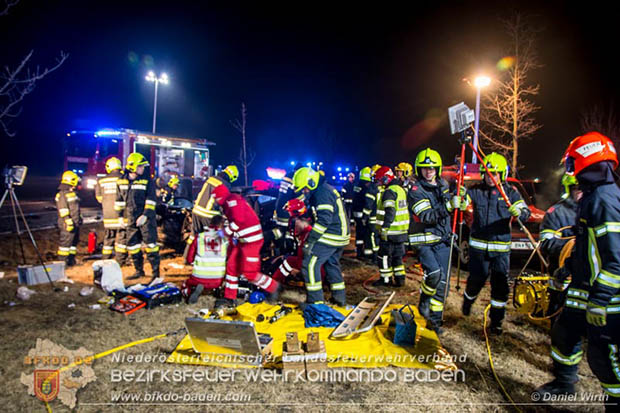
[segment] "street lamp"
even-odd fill
[[[482,75],[474,78],[474,85],[476,88],[477,93],[476,94],[475,120],[475,126],[473,146],[477,149],[478,147],[479,122],[480,110],[480,99],[481,89],[489,85],[491,81],[489,77]],[[477,159],[475,154],[472,154],[472,163],[477,163]]]
[[[156,120],[157,106],[158,84],[160,83],[165,84],[169,84],[169,79],[167,73],[162,73],[158,78],[153,71],[149,71],[145,79],[150,82],[155,82],[154,100],[153,123],[152,129],[152,133],[155,134],[156,130]]]

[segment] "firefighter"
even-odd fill
[[[576,178],[568,174],[564,174],[561,181],[564,191],[562,199],[547,210],[540,227],[541,252],[547,257],[549,264],[548,272],[552,275],[549,284],[550,302],[549,313],[554,313],[562,306],[565,296],[564,292],[569,285],[568,274],[563,270],[559,271],[561,253],[569,240],[574,238],[576,221],[577,205],[582,193],[578,187]]]
[[[170,178],[166,184],[163,177],[157,178],[156,182],[157,190],[157,196],[161,203],[172,205],[174,203],[175,197],[180,181],[178,175],[173,174]]]
[[[114,251],[115,253],[115,259],[121,265],[125,264],[128,257],[127,252],[125,236],[125,230],[123,226],[123,222],[119,221],[117,212],[114,207],[115,206],[117,187],[117,181],[123,174],[121,160],[115,157],[111,157],[106,161],[105,166],[107,175],[98,180],[95,190],[95,195],[98,202],[102,205],[103,215],[104,234],[102,254],[102,259],[110,259]]]
[[[351,172],[347,174],[347,180],[343,186],[341,192],[341,196],[343,200],[345,207],[346,213],[350,223],[351,224],[355,223],[352,216],[352,206],[354,194],[354,190],[355,174]]]
[[[484,175],[483,182],[468,190],[465,195],[465,201],[466,205],[473,203],[473,212],[474,218],[469,239],[470,272],[464,294],[462,313],[466,316],[470,314],[471,307],[490,275],[491,287],[490,333],[497,335],[502,333],[502,324],[509,293],[508,278],[511,243],[511,218],[520,218],[523,223],[530,217],[530,210],[514,187],[505,183],[508,171],[508,165],[505,157],[494,152],[486,156],[483,161],[484,165],[480,165],[480,172]],[[494,185],[492,179],[485,171],[484,164],[503,190],[512,205],[508,207],[502,196]]]
[[[413,169],[412,165],[406,162],[400,162],[394,169],[395,174],[397,179],[398,179],[402,182],[401,186],[406,190],[410,189],[413,179],[412,175],[413,173]]]
[[[125,168],[125,172],[117,181],[117,191],[115,209],[126,227],[126,243],[128,253],[132,260],[136,273],[127,279],[133,280],[145,276],[143,265],[144,261],[141,247],[144,242],[146,254],[152,270],[152,281],[160,276],[159,266],[160,262],[159,249],[157,242],[157,233],[155,209],[156,205],[155,185],[153,181],[145,171],[149,163],[142,154],[135,152],[128,156]]]
[[[379,235],[376,228],[376,221],[377,203],[379,199],[381,189],[374,180],[375,173],[382,166],[376,163],[371,169],[371,181],[367,188],[365,195],[365,199],[362,218],[363,222],[368,223],[368,230],[365,234],[365,246],[371,245],[372,253],[373,254],[368,257],[373,263],[376,262],[376,257],[379,250]]]
[[[201,233],[206,228],[211,226],[211,219],[216,216],[221,214],[213,196],[212,192],[214,188],[220,185],[225,185],[230,189],[231,184],[238,179],[239,173],[237,166],[233,165],[229,165],[215,176],[209,177],[205,182],[194,203],[192,211],[192,232],[187,240],[187,245],[184,254],[186,261],[189,247],[193,242],[195,235]]]
[[[377,204],[377,217],[376,226],[380,236],[378,258],[380,277],[374,285],[379,286],[388,286],[392,285],[398,288],[405,286],[405,271],[403,261],[405,253],[405,246],[409,224],[409,214],[407,206],[407,194],[401,185],[401,181],[397,180],[389,167],[383,166],[376,171],[375,180],[382,189],[382,194]]]
[[[349,224],[339,192],[325,181],[325,176],[305,166],[296,172],[293,179],[295,193],[304,193],[309,204],[314,210],[316,214],[315,222],[303,248],[303,256],[302,273],[306,284],[307,296],[307,303],[320,303],[324,301],[321,277],[321,267],[325,267],[326,279],[330,285],[332,294],[332,302],[340,306],[346,306],[345,286],[340,267],[340,260],[345,246],[349,245],[350,233]]]
[[[578,206],[576,237],[575,246],[570,257],[565,262],[565,267],[571,278],[564,309],[552,330],[552,354],[554,380],[538,389],[540,393],[558,394],[575,393],[574,384],[577,380],[578,363],[583,358],[582,337],[588,335],[587,357],[590,368],[599,380],[608,398],[606,408],[610,411],[617,411],[620,400],[620,378],[618,363],[620,340],[620,239],[620,191],[615,183],[616,177],[614,170],[619,166],[616,151],[610,139],[597,132],[590,132],[573,140],[564,154],[566,172],[575,176],[583,193]]]
[[[58,212],[59,242],[57,253],[58,257],[63,259],[68,267],[75,265],[76,261],[77,246],[79,239],[79,228],[82,223],[80,208],[80,200],[75,190],[81,179],[72,171],[68,170],[63,173],[55,200]]]
[[[420,313],[436,331],[441,332],[441,327],[445,296],[449,288],[448,261],[449,263],[451,229],[450,224],[450,214],[456,204],[457,208],[461,206],[460,199],[455,203],[451,202],[448,185],[446,181],[441,178],[442,166],[442,160],[438,152],[428,148],[418,153],[415,160],[415,167],[416,183],[411,188],[408,194],[409,205],[413,216],[420,225],[416,227],[417,231],[409,235],[409,243],[418,250],[418,257],[424,272],[424,277],[421,287],[420,299],[418,307]]]
[[[373,254],[373,247],[370,241],[370,232],[368,219],[365,219],[363,212],[366,200],[366,194],[370,185],[372,180],[370,167],[365,167],[360,170],[357,184],[354,188],[354,195],[352,205],[352,212],[355,222],[356,242],[355,240],[356,248],[357,258],[371,258]]]
[[[215,309],[227,307],[235,307],[239,280],[241,274],[253,284],[269,293],[268,302],[277,302],[280,287],[279,283],[261,272],[260,250],[264,241],[261,224],[255,211],[241,195],[231,193],[226,185],[219,185],[213,189],[213,195],[215,200],[221,208],[229,224],[223,229],[223,234],[229,238],[230,251],[226,263],[226,274],[224,284],[225,288],[224,297],[216,300]]]
[[[274,213],[276,223],[276,227],[274,230],[274,238],[277,242],[277,246],[282,254],[294,251],[294,241],[288,230],[290,217],[289,213],[285,207],[288,201],[296,197],[293,187],[293,182],[292,180],[294,173],[303,166],[298,162],[293,169],[287,173],[280,183],[279,190]]]

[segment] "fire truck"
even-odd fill
[[[143,154],[150,164],[150,171],[153,178],[162,178],[167,181],[172,174],[191,179],[194,193],[201,188],[203,182],[212,172],[212,168],[209,162],[209,147],[216,144],[205,139],[195,139],[166,136],[128,129],[111,129],[107,128],[95,131],[75,130],[67,133],[63,143],[64,155],[64,170],[72,170],[82,177],[82,187],[87,190],[91,190],[95,188],[98,177],[105,175],[105,162],[112,156],[118,157],[125,164],[129,154],[136,152]]]

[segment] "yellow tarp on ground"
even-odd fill
[[[427,324],[414,307],[417,330],[415,347],[403,347],[393,344],[390,340],[388,329],[392,317],[389,310],[399,309],[402,305],[389,305],[382,316],[382,323],[366,333],[347,339],[328,339],[334,328],[305,328],[302,313],[298,308],[274,323],[255,321],[259,314],[263,314],[267,320],[279,307],[265,303],[255,304],[246,303],[237,307],[238,314],[222,319],[254,322],[257,334],[269,334],[273,340],[271,352],[276,364],[280,363],[286,332],[297,332],[300,340],[305,342],[309,332],[318,332],[325,345],[329,367],[370,368],[393,366],[408,368],[443,369],[456,369],[456,365],[450,360],[450,355],[443,349],[435,332],[422,327]],[[202,360],[193,350],[189,336],[186,335],[168,359],[169,363],[224,366],[229,367],[249,367],[229,365]],[[351,311],[343,308],[335,308],[345,315]]]

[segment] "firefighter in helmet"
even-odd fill
[[[474,219],[471,230],[469,244],[469,253],[470,259],[469,266],[470,272],[465,290],[462,311],[465,316],[470,315],[471,307],[490,275],[491,288],[490,333],[498,335],[502,333],[502,325],[509,294],[508,276],[510,259],[511,243],[511,222],[513,218],[519,218],[522,222],[526,222],[531,213],[518,191],[511,185],[506,184],[508,165],[505,157],[495,152],[485,156],[479,172],[484,175],[483,182],[471,188],[464,194],[466,206],[472,202]],[[495,178],[495,182],[501,187],[512,205],[508,206],[492,179],[489,173]]]
[[[81,180],[75,172],[68,170],[63,173],[60,184],[55,198],[58,214],[59,240],[57,254],[59,258],[64,259],[67,266],[72,266],[76,264],[77,245],[79,240],[79,230],[82,220],[80,210],[80,199],[76,193],[75,190]]]
[[[147,257],[152,269],[152,280],[160,276],[159,263],[160,265],[159,247],[157,243],[156,206],[155,184],[146,171],[149,163],[142,154],[135,152],[128,156],[123,176],[117,180],[117,193],[115,205],[115,209],[126,228],[126,240],[127,250],[136,271],[129,279],[137,279],[145,276],[143,264],[144,260],[141,247],[144,242]]]
[[[107,175],[98,180],[95,190],[96,199],[102,206],[103,214],[104,234],[102,254],[103,259],[110,259],[114,251],[115,257],[118,263],[123,265],[127,258],[127,251],[125,242],[125,230],[122,222],[118,220],[118,215],[114,208],[117,192],[117,182],[123,173],[121,160],[115,157],[111,157],[106,161],[105,166]]]

